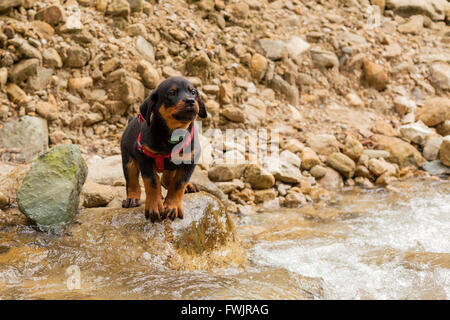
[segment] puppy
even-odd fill
[[[185,192],[197,192],[197,187],[189,182],[196,165],[196,160],[200,154],[200,143],[194,143],[195,130],[194,123],[197,117],[206,118],[207,114],[205,106],[201,99],[197,90],[189,81],[180,77],[171,77],[162,82],[141,105],[138,116],[131,119],[122,136],[121,147],[123,170],[126,182],[127,199],[123,201],[122,206],[126,208],[140,206],[140,195],[139,174],[142,175],[146,194],[145,209],[145,216],[153,222],[161,221],[167,217],[173,220],[177,217],[183,219],[182,198]],[[169,191],[163,203],[161,194],[161,184]],[[174,133],[181,131],[176,129],[183,129],[183,140],[174,139]],[[182,155],[187,161],[173,163],[173,157]],[[157,172],[162,172],[161,180]]]

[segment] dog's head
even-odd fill
[[[162,82],[143,103],[140,108],[140,112],[149,124],[152,114],[156,115],[163,119],[169,129],[173,130],[186,127],[199,116],[201,118],[206,118],[207,114],[205,105],[202,101],[196,88],[188,81],[181,77],[171,77]]]

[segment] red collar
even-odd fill
[[[137,143],[138,150],[147,156],[151,157],[155,159],[156,167],[158,172],[163,172],[164,170],[164,160],[165,158],[169,158],[180,153],[183,150],[192,142],[194,133],[194,125],[193,123],[191,129],[190,133],[190,137],[185,141],[181,147],[175,148],[174,148],[172,152],[168,154],[162,155],[152,153],[143,147],[143,146],[140,141],[141,137],[141,132],[139,132]],[[139,113],[138,113],[137,117],[139,118],[141,122],[145,122],[145,120],[143,116]]]

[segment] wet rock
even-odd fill
[[[128,17],[131,11],[129,2],[126,0],[112,0],[109,4],[106,9],[106,14],[114,16],[117,16]]]
[[[339,61],[337,57],[333,52],[327,51],[324,50],[318,47],[315,47],[310,50],[311,56],[312,59],[315,67],[320,68],[327,68],[338,67],[339,65]]]
[[[41,152],[47,150],[48,146],[48,134],[47,121],[41,118],[26,116],[20,117],[22,118],[13,119],[3,124],[3,128],[0,129],[0,145],[7,149],[17,149],[21,151],[16,154],[16,160],[21,161],[30,161]]]
[[[17,202],[21,211],[45,230],[47,229],[57,231],[71,221],[78,210],[81,189],[86,179],[87,173],[87,166],[82,157],[78,146],[74,145],[61,145],[51,149],[44,153],[34,160],[29,171],[25,177],[19,190],[17,196]]]
[[[139,53],[142,57],[148,61],[153,63],[155,60],[155,55],[153,46],[144,38],[142,36],[138,36],[136,39],[136,48]]]
[[[21,61],[13,66],[10,70],[8,75],[10,80],[11,81],[15,83],[19,83],[25,80],[31,76],[36,74],[38,65],[39,65],[39,60],[37,59],[27,59]]]
[[[390,154],[389,158],[387,158],[388,161],[396,163],[402,168],[409,166],[415,166],[417,167],[423,165],[425,161],[419,152],[413,146],[406,142],[400,139],[394,137],[390,137],[379,135],[372,136],[372,140],[376,142],[379,148],[388,151]]]
[[[335,169],[343,175],[344,177],[349,178],[353,177],[355,170],[355,166],[356,168],[355,162],[350,158],[344,154],[336,152],[331,154],[327,157],[327,162],[331,167]]]
[[[272,187],[275,183],[275,177],[266,170],[255,164],[250,164],[245,171],[244,176],[247,182],[255,189],[267,189]]]
[[[227,213],[223,204],[215,197],[203,192],[192,194],[186,194],[183,198],[184,219],[179,219],[172,221],[168,219],[161,223],[150,224],[145,219],[142,207],[132,209],[98,208],[84,209],[75,218],[76,223],[71,224],[69,231],[71,236],[66,240],[73,245],[81,246],[89,239],[94,243],[109,243],[114,242],[117,246],[125,248],[133,242],[133,250],[119,250],[110,252],[109,255],[116,255],[118,260],[125,259],[145,263],[147,259],[156,259],[166,267],[176,270],[210,270],[227,267],[243,267],[246,263],[246,254],[237,236],[233,222]],[[102,252],[106,249],[102,246],[98,246],[98,250]],[[96,257],[99,253],[92,252]]]
[[[327,172],[326,173],[323,177],[318,180],[318,183],[324,188],[328,190],[335,191],[339,191],[342,189],[343,185],[343,180],[340,174],[336,171],[330,168],[326,168]]]
[[[82,190],[83,202],[83,206],[87,208],[97,207],[101,207],[105,206],[114,198],[114,194],[111,187],[93,182],[87,181],[84,185]]]
[[[160,78],[158,72],[146,61],[141,61],[138,66],[137,70],[141,76],[143,84],[148,88],[150,89],[154,89],[159,84],[160,80]]]
[[[450,136],[446,136],[443,140],[440,147],[440,151],[439,153],[441,162],[445,165],[445,166],[450,167]]]
[[[385,90],[389,82],[389,78],[387,74],[382,67],[375,63],[367,59],[364,59],[363,64],[364,76],[369,86],[373,87],[379,91]]]
[[[282,40],[262,39],[259,42],[265,53],[265,55],[268,59],[275,60],[279,60],[283,58],[283,57],[287,55],[286,45],[285,44]]]
[[[420,120],[426,125],[432,127],[440,124],[447,120],[450,120],[450,99],[442,97],[433,98],[426,101],[424,107],[417,110],[416,116],[416,120]]]
[[[88,161],[88,180],[101,184],[109,185],[113,185],[119,182],[121,185],[125,185],[125,180],[123,174],[122,164],[122,160],[120,155],[103,158],[97,157]]]
[[[437,176],[442,175],[450,175],[450,167],[444,165],[438,160],[433,160],[435,161],[430,161],[425,163],[422,168],[430,174],[433,175]]]
[[[267,202],[271,200],[275,199],[278,194],[276,190],[271,188],[270,189],[258,190],[254,191],[255,203],[262,203]]]
[[[284,202],[283,201],[283,206],[290,208],[299,208],[306,204],[307,203],[305,195],[301,194],[303,193],[295,192],[289,192],[286,196]]]
[[[431,161],[438,159],[439,151],[441,143],[442,143],[443,137],[429,137],[426,141],[424,145],[423,151],[423,155],[426,160]]]
[[[427,138],[432,134],[433,134],[433,130],[432,130],[426,126],[419,120],[418,122],[405,125],[401,126],[399,129],[401,135],[409,141],[420,145],[423,146]]]
[[[339,152],[339,144],[335,137],[332,135],[322,134],[318,134],[320,135],[315,135],[308,138],[308,144],[312,150],[313,149],[316,153],[323,155],[328,155],[334,152]]]
[[[345,144],[343,148],[343,153],[355,161],[358,161],[359,157],[363,154],[364,150],[363,146],[358,140],[353,137],[349,135],[349,136],[346,137]]]
[[[257,81],[261,81],[263,78],[266,72],[268,65],[267,59],[263,56],[259,54],[255,53],[252,57],[250,64],[250,71],[252,75],[253,78]]]
[[[450,67],[448,63],[440,62],[435,62],[437,63],[433,63],[430,67],[430,70],[431,82],[436,89],[446,90],[450,90]]]

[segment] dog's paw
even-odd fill
[[[152,204],[145,209],[145,217],[146,219],[151,221],[152,223],[157,222],[164,220],[166,216],[164,213],[164,207],[162,203],[163,202],[156,203]]]
[[[199,187],[194,183],[189,183],[186,185],[185,192],[186,193],[195,193],[200,191]]]
[[[128,208],[139,207],[141,204],[139,200],[140,199],[127,198],[127,199],[122,201],[122,208]]]
[[[165,209],[164,213],[166,217],[170,218],[171,220],[175,220],[177,217],[181,219],[185,218],[184,217],[183,209],[182,208],[181,203],[174,202],[170,201],[166,201],[164,205]]]

